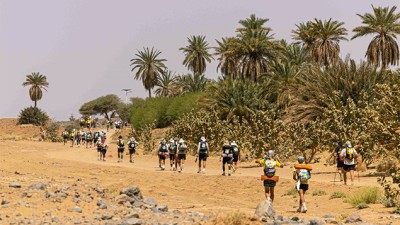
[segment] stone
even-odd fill
[[[104,200],[102,199],[98,199],[96,203],[97,206],[99,206],[103,204],[106,204]]]
[[[9,203],[11,203],[5,198],[3,198],[1,202],[1,205],[5,205]]]
[[[17,182],[11,182],[9,185],[10,188],[21,188],[21,184]]]
[[[295,222],[299,221],[299,217],[295,216],[293,218],[292,216],[290,220],[293,221],[297,221]]]
[[[168,206],[164,205],[160,205],[156,207],[158,211],[163,212],[168,212]]]
[[[267,200],[265,200],[258,204],[258,205],[256,208],[255,215],[258,219],[269,218],[273,218],[275,215],[275,211],[271,201]]]
[[[151,198],[145,198],[143,201],[143,206],[146,208],[153,208],[157,206],[157,204],[155,200]]]
[[[359,214],[355,213],[352,214],[352,215],[348,217],[345,221],[345,223],[349,223],[362,222],[362,220]]]
[[[139,188],[140,187],[134,186],[129,186],[131,187],[123,188],[120,192],[120,194],[124,194],[139,201],[143,200],[143,197],[141,192]]]
[[[104,215],[100,218],[103,220],[110,220],[114,217],[108,213],[104,213],[106,214],[102,214]]]
[[[74,207],[69,210],[72,212],[82,213],[82,209],[78,207]]]
[[[35,184],[29,186],[28,189],[43,190],[45,190],[47,186],[48,185],[42,182],[39,182]]]
[[[124,218],[126,219],[135,218],[139,218],[139,214],[137,213],[132,213],[128,215]]]
[[[308,224],[311,225],[322,225],[322,222],[321,222],[317,220],[311,219],[313,220],[310,220]]]
[[[106,204],[101,204],[98,209],[107,209],[108,208]]]
[[[130,219],[126,219],[122,224],[123,225],[143,225],[144,223],[144,221],[140,219],[134,218],[128,218]]]
[[[115,201],[119,204],[125,204],[123,203],[128,202],[132,204],[135,203],[135,199],[130,197],[129,196],[125,194],[122,194],[118,196],[115,199]]]
[[[335,218],[335,216],[333,215],[326,215],[322,216],[322,218]]]
[[[45,193],[45,198],[48,198],[56,196],[55,195],[55,193],[51,192],[50,192],[46,190]]]

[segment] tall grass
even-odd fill
[[[331,194],[329,199],[341,198],[345,198],[346,196],[346,194],[345,193],[336,191],[337,192],[334,192]]]
[[[235,212],[234,212],[226,214],[218,214],[215,219],[213,219],[210,223],[210,224],[217,225],[241,225],[260,224],[247,218],[246,215],[244,213],[237,211]]]
[[[376,187],[366,187],[362,189],[353,193],[347,197],[346,202],[350,203],[353,207],[357,207],[358,208],[357,206],[368,204],[373,204],[377,203],[379,199],[381,194],[378,188]]]

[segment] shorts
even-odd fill
[[[306,191],[308,190],[309,186],[308,184],[300,184],[299,189],[297,189],[297,185],[296,188],[295,186],[296,190],[301,190]]]
[[[175,154],[170,154],[169,156],[170,160],[173,160],[171,161],[175,160]]]
[[[130,148],[129,150],[129,154],[135,154],[136,150],[134,148]]]
[[[102,153],[105,155],[107,151],[106,149],[102,149],[101,152]]]
[[[98,152],[102,152],[102,148],[99,148],[98,146],[97,151]]]
[[[230,157],[223,157],[223,164],[227,164],[225,163],[231,164],[232,162],[232,158]]]
[[[233,162],[238,162],[239,158],[239,155],[233,155]]]
[[[178,160],[186,160],[186,154],[178,154]]]
[[[125,148],[121,147],[123,148],[119,147],[118,148],[118,152],[121,152],[119,153],[124,152]]]
[[[166,156],[164,155],[159,155],[159,159],[164,160],[166,159]]]
[[[275,187],[276,186],[276,182],[271,180],[264,180],[264,186],[267,187]]]
[[[337,168],[343,168],[344,164],[345,163],[339,160],[337,160]]]
[[[355,165],[348,165],[344,164],[343,167],[344,170],[347,171],[355,170]]]
[[[206,161],[207,159],[207,153],[199,153],[199,160],[202,161]]]

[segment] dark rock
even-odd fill
[[[28,189],[44,190],[45,190],[47,186],[48,185],[42,182],[39,182],[35,184],[29,186]]]
[[[5,198],[3,198],[1,202],[1,205],[5,205],[9,203],[11,203]]]
[[[52,220],[51,220],[53,223],[60,222],[60,219],[57,217],[56,216],[52,217]]]
[[[11,182],[9,185],[10,188],[21,188],[21,184],[17,182]]]
[[[56,196],[55,195],[55,193],[51,192],[50,192],[46,190],[45,193],[45,198],[48,198]]]
[[[143,202],[141,201],[136,201],[132,204],[132,208],[141,208],[143,206]]]
[[[106,214],[102,214],[104,215],[100,218],[103,220],[109,220],[113,218],[113,216],[108,213],[104,213]]]
[[[276,220],[283,221],[283,216],[278,216],[277,215]]]
[[[139,218],[139,214],[137,213],[132,213],[128,215],[124,218],[126,219],[135,218]]]
[[[27,192],[23,192],[21,195],[21,198],[27,197]]]
[[[45,216],[51,216],[51,212],[50,211],[46,211],[45,213],[44,211]]]
[[[293,221],[297,221],[295,222],[299,221],[299,217],[295,216],[293,218],[292,216],[290,220]]]
[[[168,212],[168,206],[164,205],[160,205],[156,207],[158,211],[163,212]]]
[[[104,200],[102,199],[98,199],[96,203],[97,206],[99,206],[103,204],[106,204]]]
[[[272,202],[268,200],[265,200],[258,204],[258,205],[256,208],[255,215],[258,219],[262,220],[264,218],[273,218],[275,215],[275,211],[273,207]]]
[[[97,193],[102,194],[106,193],[105,192],[105,189],[100,186],[96,186],[94,189]]]
[[[122,194],[120,195],[115,198],[115,201],[119,204],[125,204],[123,203],[128,202],[132,204],[135,203],[135,199],[130,197],[125,194]]]
[[[139,201],[143,200],[143,197],[139,188],[140,187],[134,186],[129,186],[131,187],[123,188],[120,192],[120,194],[124,194]]]
[[[106,209],[109,207],[105,204],[101,204],[98,209]]]
[[[344,221],[346,222],[344,223],[350,223],[361,222],[362,220],[359,214],[355,213],[354,213]]]
[[[322,225],[322,222],[321,222],[317,220],[310,220],[308,224],[311,225]]]

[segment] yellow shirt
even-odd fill
[[[281,166],[280,162],[274,159],[267,159],[267,161],[271,161],[275,163],[275,170],[276,168],[276,167],[280,167]],[[265,158],[261,159],[260,158],[259,162],[262,166],[266,167],[266,165]]]

